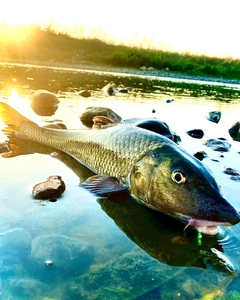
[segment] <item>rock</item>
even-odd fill
[[[202,151],[198,151],[200,152],[196,152],[194,155],[195,157],[201,161],[205,158],[207,157],[207,156],[206,152]]]
[[[170,139],[173,140],[173,135],[168,126],[166,123],[155,119],[150,119],[148,120],[144,120],[140,121],[135,124],[134,125],[141,128],[146,129],[148,130],[159,134],[165,136]]]
[[[192,129],[194,130],[187,131],[187,134],[192,137],[197,139],[201,139],[204,135],[204,134],[203,130],[199,129]]]
[[[104,116],[111,119],[116,122],[121,122],[122,118],[116,113],[110,109],[109,108],[101,107],[88,107],[82,114],[80,117],[80,120],[84,126],[91,128],[93,124],[93,118],[97,116]]]
[[[50,116],[54,115],[54,114],[58,108],[58,105],[60,101],[58,100],[57,96],[50,92],[45,90],[38,90],[31,95],[30,102],[31,107],[36,114],[42,116]]]
[[[66,188],[65,183],[63,182],[61,177],[56,175],[55,175],[48,177],[47,180],[41,183],[35,185],[32,190],[33,197],[36,199],[43,200],[47,200],[53,198],[59,198],[64,192]]]
[[[203,142],[203,144],[210,148],[214,151],[227,152],[231,147],[231,145],[226,139],[222,138],[217,138],[219,139],[209,139]]]
[[[87,295],[87,299],[131,299],[140,299],[144,291],[145,292],[151,290],[160,286],[162,281],[167,272],[165,265],[160,269],[157,260],[151,260],[143,251],[135,250],[117,258],[119,259],[110,257],[109,262],[103,265],[97,265],[91,268],[90,272],[82,275],[79,279],[79,286],[81,286],[81,291],[84,291],[84,295]],[[141,299],[149,299],[151,298],[145,297]],[[146,270],[143,273],[142,270]],[[147,277],[150,280],[146,280]],[[121,296],[119,293],[121,290]]]
[[[177,144],[179,144],[181,141],[181,137],[177,134],[174,132],[172,132],[173,136],[173,141]]]
[[[79,92],[79,95],[86,98],[91,97],[91,92],[88,90],[83,90]]]
[[[229,175],[238,176],[240,176],[240,171],[239,171],[236,169],[230,167],[224,166],[223,168],[223,172]]]
[[[171,103],[175,100],[173,99],[168,99],[167,98],[166,103]]]
[[[235,180],[233,181],[238,181],[239,183],[240,179],[240,171],[236,169],[229,167],[224,166],[223,168],[223,172],[227,174],[227,175],[231,175],[230,179]]]
[[[85,247],[81,245],[81,240],[74,238],[62,235],[43,235],[35,238],[32,242],[31,252],[30,257],[31,261],[36,267],[36,272],[39,272],[39,268],[42,270],[53,267],[57,272],[56,276],[59,276],[59,272],[67,276],[71,273],[71,276],[78,276],[84,272],[91,265],[93,261],[94,255],[92,247]],[[51,265],[47,265],[47,261],[51,261]],[[43,276],[40,273],[39,276]]]
[[[120,88],[119,87],[118,92],[123,93],[127,93],[130,91],[128,90],[130,89],[126,88],[122,87],[124,88]]]
[[[230,129],[228,131],[233,140],[238,141],[240,141],[240,122],[235,122],[237,123],[234,123]]]
[[[240,176],[232,176],[229,178],[235,181],[240,182]]]
[[[221,111],[211,111],[213,112],[209,112],[207,116],[206,116],[208,120],[212,122],[217,123],[220,121],[221,117]]]
[[[124,93],[128,93],[128,92],[133,90],[133,87],[121,87],[117,88],[116,84],[113,82],[111,82],[109,83],[101,89],[106,92],[107,92],[109,96],[114,96],[117,92]]]
[[[109,83],[101,89],[106,92],[107,92],[109,96],[114,96],[118,91],[118,90],[115,83],[113,82],[111,82]]]

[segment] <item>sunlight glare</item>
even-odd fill
[[[10,104],[17,108],[19,107],[19,96],[17,92],[13,87],[11,91],[10,101],[8,102],[12,103]]]
[[[30,27],[22,25],[20,26],[10,25],[6,23],[2,23],[0,26],[0,39],[4,46],[4,43],[8,43],[8,41],[15,41],[16,45],[17,46],[23,42],[24,41],[28,40],[31,35],[32,30]]]
[[[239,4],[238,0],[229,0],[226,4],[226,0],[199,0],[195,1],[189,0],[170,0],[166,1],[150,0],[147,3],[134,0],[123,0],[118,5],[114,6],[107,0],[98,1],[90,0],[78,3],[74,0],[62,1],[53,0],[49,1],[13,0],[8,0],[1,3],[0,18],[0,22],[5,22],[11,25],[32,25],[36,24],[42,27],[52,27],[57,31],[61,31],[69,34],[77,38],[98,38],[105,41],[117,44],[122,44],[146,48],[151,48],[168,51],[181,52],[227,57],[239,57],[238,28],[238,11]],[[5,37],[16,38],[10,31]],[[25,37],[22,31],[21,36]]]

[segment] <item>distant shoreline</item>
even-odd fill
[[[93,63],[66,63],[47,61],[24,61],[8,59],[1,59],[0,64],[9,64],[36,67],[54,68],[73,69],[79,70],[92,71],[118,73],[128,75],[140,76],[149,77],[160,77],[176,79],[190,80],[199,81],[199,83],[205,81],[210,82],[214,82],[226,84],[240,84],[240,80],[234,79],[218,78],[218,77],[190,75],[178,72],[174,72],[166,70],[159,70],[152,68],[138,68],[116,67],[101,65],[97,65]]]
[[[2,31],[3,41],[0,50],[0,60],[4,62],[36,65],[88,70],[92,70],[130,74],[137,75],[175,78],[179,79],[238,84],[240,83],[240,59],[210,57],[202,55],[193,55],[189,53],[182,53],[159,50],[147,49],[143,47],[131,47],[107,43],[99,39],[87,39],[83,38],[79,39],[73,38],[63,33],[57,33],[49,28],[44,30],[37,26],[19,26],[15,38],[8,39],[6,33],[6,28],[0,28],[0,34]],[[28,40],[21,39],[21,31],[23,34],[27,30],[29,34]],[[9,26],[8,30],[14,30],[17,28]]]

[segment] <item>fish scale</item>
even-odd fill
[[[130,125],[124,125],[120,124],[103,129],[85,130],[87,129],[77,130],[61,130],[44,128],[23,122],[21,125],[19,131],[15,134],[20,138],[35,141],[61,150],[77,158],[84,164],[91,168],[95,172],[99,174],[127,178],[129,172],[133,164],[140,159],[150,151],[161,146],[161,138],[167,139],[158,135]]]

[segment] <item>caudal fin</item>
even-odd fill
[[[0,117],[5,124],[8,126],[1,130],[8,134],[18,132],[20,124],[23,122],[26,122],[31,123],[36,125],[36,124],[25,117],[23,116],[10,106],[7,104],[3,102],[0,102]]]

